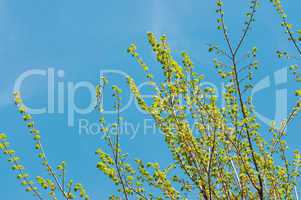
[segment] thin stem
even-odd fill
[[[240,86],[237,69],[236,58],[237,53],[244,41],[249,30],[250,30],[250,26],[252,22],[254,19],[255,12],[256,10],[257,0],[253,1],[252,2],[252,10],[251,15],[248,21],[242,37],[241,38],[237,46],[234,51],[230,41],[230,39],[226,30],[225,26],[223,10],[221,4],[219,7],[220,11],[219,11],[221,19],[221,23],[224,36],[230,52],[232,53],[233,76],[236,86],[236,90],[237,92],[242,113],[244,119],[247,119],[247,113],[246,113],[244,104],[241,91]],[[262,200],[263,198],[263,183],[258,164],[255,156],[255,152],[253,146],[251,138],[251,135],[249,131],[249,127],[247,123],[243,123],[246,129],[246,131],[249,147],[251,151],[251,156],[256,170],[258,174],[258,178],[260,186],[260,188],[256,188],[259,194],[260,199]]]
[[[243,43],[249,30],[251,26],[251,24],[254,20],[255,15],[256,11],[256,7],[258,2],[258,0],[251,0],[253,1],[252,5],[252,9],[251,13],[250,18],[247,22],[247,24],[242,36],[237,46],[234,51],[234,54],[235,56]]]
[[[126,200],[128,200],[128,196],[126,192],[125,183],[123,181],[123,177],[121,175],[121,171],[119,167],[118,160],[116,159],[117,157],[115,154],[114,146],[112,141],[110,137],[108,137],[110,147],[111,147],[112,152],[114,160],[115,168],[116,166],[117,175],[119,179],[122,186],[123,192]]]
[[[62,186],[59,181],[58,177],[57,176],[50,165],[48,164],[48,160],[45,153],[41,142],[39,140],[38,143],[39,144],[41,153],[44,155],[43,158],[42,157],[44,163],[46,163],[46,166],[50,174],[53,178],[56,184],[64,197],[64,198],[68,200],[68,196],[65,192]]]
[[[288,27],[285,25],[286,28],[287,33],[288,32],[290,40],[293,42],[294,46],[299,54],[301,55],[301,49],[297,43],[296,39],[293,37],[293,34],[289,28],[290,27]],[[284,23],[286,24],[287,23],[285,19],[284,18]]]
[[[119,164],[119,143],[120,125],[120,101],[119,96],[117,91],[115,94],[116,99],[116,103],[117,117],[117,131],[115,141],[116,141],[114,146],[113,144],[110,137],[107,138],[109,138],[109,142],[111,147],[114,159],[114,163],[116,168],[117,174],[121,184],[125,199],[128,200],[128,195],[126,190],[126,186],[124,182],[123,178],[121,174],[121,170]],[[125,181],[126,183],[126,180]]]
[[[39,200],[43,200],[43,199],[39,192],[37,191],[36,190],[32,184],[28,179],[27,177],[23,177],[23,179],[27,184],[31,190],[34,194],[34,196],[38,198]],[[13,160],[14,155],[13,157],[10,153],[9,156],[11,160],[12,160],[14,165],[19,165],[19,164],[14,158]],[[9,150],[7,146],[4,142],[1,142],[1,143],[6,151],[8,151]],[[21,174],[25,174],[23,170],[22,169],[18,169],[19,173]]]

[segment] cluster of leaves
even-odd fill
[[[287,127],[301,110],[301,103],[299,99],[286,120],[285,118],[279,127],[273,122],[268,129],[261,126],[256,117],[249,90],[253,87],[254,72],[259,66],[256,47],[251,48],[245,55],[246,60],[242,61],[238,59],[243,45],[254,21],[258,5],[258,0],[251,0],[242,32],[235,46],[225,24],[223,4],[222,0],[216,0],[218,28],[225,39],[225,44],[220,46],[210,45],[208,51],[217,54],[213,62],[220,76],[225,82],[224,104],[219,106],[216,92],[214,88],[201,86],[204,81],[204,75],[199,73],[186,51],[181,54],[182,58],[180,63],[174,58],[165,34],[158,39],[153,33],[148,33],[147,38],[164,77],[163,81],[156,81],[148,66],[139,55],[136,45],[132,44],[127,51],[142,68],[150,85],[154,86],[154,93],[151,103],[145,102],[133,78],[128,77],[127,82],[140,107],[154,119],[158,128],[164,133],[165,140],[174,162],[166,168],[161,168],[159,163],[145,162],[137,158],[134,166],[130,162],[127,154],[122,151],[120,143],[121,115],[121,89],[116,86],[112,86],[114,102],[114,107],[117,112],[115,123],[108,125],[102,113],[102,103],[103,91],[108,82],[103,76],[96,88],[96,94],[98,101],[98,109],[101,115],[99,120],[107,147],[103,147],[96,150],[96,154],[99,160],[96,167],[113,181],[117,188],[117,192],[108,199],[139,199],[143,200],[160,199],[188,199],[190,194],[197,194],[198,198],[207,200],[218,199],[291,199],[298,198],[297,185],[300,172],[301,156],[299,152],[295,150],[292,160],[287,152],[288,147],[284,139]],[[73,180],[65,181],[65,161],[58,165],[56,171],[51,167],[48,161],[41,142],[41,135],[23,104],[19,94],[15,93],[15,102],[33,137],[38,156],[50,177],[44,178],[40,176],[36,177],[36,181],[41,188],[49,191],[49,196],[53,199],[61,198],[66,199],[75,199],[77,193],[79,198],[90,199],[80,183],[73,185]],[[0,149],[8,156],[14,170],[18,172],[17,177],[25,187],[26,191],[32,192],[36,198],[43,199],[42,194],[20,163],[20,159],[10,147],[6,134],[0,134]],[[301,31],[297,31],[298,37],[292,30],[292,25],[287,22],[287,17],[279,0],[272,0],[283,21],[282,25],[297,51],[301,57],[300,44]],[[298,82],[300,80],[298,64],[294,64],[290,68]],[[293,58],[286,52],[278,50],[277,54],[279,58]],[[297,90],[296,95],[301,97],[301,91]]]
[[[35,198],[42,200],[45,199],[41,190],[47,191],[49,198],[55,200],[63,198],[69,200],[74,199],[78,196],[81,200],[82,199],[88,200],[89,198],[83,186],[79,183],[74,184],[73,179],[67,180],[65,175],[66,169],[66,163],[63,161],[54,169],[49,163],[41,141],[41,136],[40,132],[36,127],[31,115],[28,113],[26,108],[19,93],[15,91],[14,96],[14,100],[19,112],[22,116],[23,119],[26,124],[29,131],[32,136],[35,143],[34,147],[36,151],[37,156],[40,160],[42,165],[47,173],[47,177],[40,176],[36,176],[35,180],[31,180],[29,174],[25,172],[25,168],[20,162],[20,157],[16,156],[15,151],[11,148],[6,135],[3,133],[0,134],[0,148],[4,154],[8,156],[8,160],[12,165],[12,169],[17,172],[17,179],[19,179],[27,192],[32,192]]]
[[[278,126],[273,122],[267,130],[261,127],[256,117],[252,103],[252,97],[248,92],[252,87],[253,73],[259,66],[257,59],[257,48],[253,47],[246,55],[248,61],[245,65],[237,58],[254,21],[258,4],[258,0],[251,0],[250,11],[246,13],[246,19],[242,33],[237,45],[233,45],[226,27],[224,17],[223,2],[218,0],[216,4],[218,17],[218,30],[222,31],[225,41],[226,50],[214,45],[210,45],[209,52],[215,52],[218,57],[214,61],[214,65],[218,70],[218,74],[226,81],[224,98],[225,106],[218,106],[216,93],[212,87],[203,88],[200,86],[204,78],[203,74],[199,75],[187,53],[182,53],[182,63],[178,63],[173,57],[165,35],[158,40],[152,33],[148,33],[148,40],[164,74],[164,81],[159,82],[155,80],[148,66],[139,55],[137,48],[134,44],[129,47],[128,51],[145,72],[150,85],[154,86],[155,93],[151,105],[147,104],[142,97],[134,79],[129,76],[127,80],[130,88],[141,108],[153,117],[158,128],[164,133],[166,142],[174,160],[173,169],[180,169],[185,174],[182,178],[181,184],[171,177],[167,183],[169,173],[161,174],[161,179],[157,179],[155,183],[149,183],[152,187],[159,183],[165,199],[180,199],[186,197],[181,195],[184,188],[191,192],[198,191],[200,199],[292,199],[298,195],[296,191],[297,180],[299,176],[300,162],[300,155],[299,151],[294,151],[294,158],[289,161],[287,153],[288,148],[284,139],[287,127],[300,110],[300,101],[293,109],[293,113]],[[123,194],[125,199],[137,195],[137,191],[146,191],[147,189],[134,188],[125,178],[116,176],[117,184],[123,185]],[[149,171],[140,171],[139,164],[137,177],[144,176],[148,180],[158,176],[151,173],[153,168]],[[152,195],[143,193],[138,195],[143,199],[153,199]],[[298,79],[296,68],[291,67]],[[118,174],[118,167],[112,167]],[[115,150],[121,151],[118,144]],[[131,181],[134,175],[131,168]],[[126,161],[120,160],[120,165]],[[295,94],[300,95],[299,89]]]
[[[292,56],[286,51],[282,51],[278,50],[277,53],[278,57],[280,58],[293,59],[300,62],[301,50],[301,29],[295,29],[293,25],[294,24],[289,23],[287,14],[286,13],[282,5],[280,0],[270,0],[273,4],[274,5],[276,10],[280,16],[282,21],[281,25],[284,29],[285,33],[288,37],[288,41],[290,41],[298,54],[298,56]],[[297,82],[301,82],[301,76],[299,68],[300,68],[300,64],[296,63],[296,64],[291,65],[289,69],[291,70]],[[296,96],[301,96],[301,89],[300,89],[296,91]]]

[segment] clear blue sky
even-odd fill
[[[1,130],[9,135],[13,147],[22,158],[24,164],[33,176],[43,173],[37,159],[33,154],[32,140],[14,106],[9,99],[16,79],[25,71],[31,69],[39,69],[46,70],[50,67],[56,70],[64,70],[65,75],[63,79],[56,78],[56,82],[72,82],[89,81],[95,84],[98,80],[100,70],[121,70],[136,78],[138,83],[143,81],[143,72],[126,52],[126,48],[134,41],[145,60],[152,64],[154,73],[160,75],[159,65],[153,62],[153,56],[146,40],[146,32],[151,31],[159,35],[165,33],[168,37],[172,48],[179,54],[183,49],[190,54],[194,62],[206,76],[208,81],[219,83],[212,65],[212,56],[208,54],[206,43],[223,43],[222,34],[216,30],[215,2],[208,0],[188,0],[184,1],[174,0],[156,0],[98,1],[94,0],[88,1],[55,0],[45,1],[29,0],[25,1],[13,0],[0,0],[0,108]],[[100,135],[79,135],[78,120],[82,118],[88,119],[91,123],[97,121],[97,113],[93,112],[87,115],[75,115],[75,127],[67,127],[67,113],[66,108],[64,114],[46,114],[33,116],[42,134],[45,147],[51,163],[56,164],[62,160],[66,160],[68,164],[68,174],[76,181],[82,182],[93,199],[103,199],[114,192],[112,183],[96,169],[97,158],[94,154],[97,147],[103,144],[100,139]],[[294,54],[295,52],[287,42],[280,26],[280,21],[269,1],[265,0],[261,3],[254,27],[249,35],[249,39],[243,50],[257,45],[259,52],[259,59],[261,66],[258,72],[257,81],[266,76],[272,76],[274,72],[290,64],[279,60],[275,56],[275,49],[288,49]],[[167,152],[160,134],[139,134],[132,140],[127,136],[122,136],[122,146],[129,154],[131,158],[142,158],[147,161],[161,161],[165,167],[169,162],[170,156]],[[25,193],[17,182],[5,158],[1,154],[0,159],[0,191],[2,199],[32,199],[31,195]],[[22,86],[22,92],[24,99],[28,105],[36,107],[44,106],[47,102],[47,81],[45,77],[37,77],[26,80]],[[234,2],[226,0],[226,19],[231,30],[231,37],[236,38],[240,35],[243,21],[243,15],[248,7],[245,1]],[[258,93],[255,102],[256,108],[272,119],[275,111],[274,102],[276,90],[289,87],[288,92],[293,93],[292,85],[290,83],[270,87]],[[297,121],[289,130],[288,141],[292,149],[300,148],[301,137],[298,131],[301,128]],[[133,105],[123,113],[128,122],[141,123],[143,118],[147,116],[140,113]],[[300,22],[300,13],[296,8],[301,6],[300,0],[292,0],[286,8],[293,23]],[[89,101],[89,94],[83,90],[76,93],[76,103],[80,106],[85,107]],[[129,97],[124,78],[112,77],[112,81],[121,86],[125,90],[124,99]],[[293,105],[294,99],[293,95],[289,95],[289,105]],[[111,92],[107,91],[105,95],[110,100]],[[108,114],[108,120],[113,117]],[[54,90],[57,98],[57,89]]]

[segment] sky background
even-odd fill
[[[94,0],[86,1],[57,0],[45,1],[29,0],[25,1],[11,0],[0,0],[0,107],[1,131],[8,134],[13,147],[32,176],[45,174],[34,153],[33,142],[20,116],[11,100],[11,95],[15,81],[25,70],[36,69],[46,70],[53,67],[55,71],[64,70],[64,78],[55,77],[55,113],[49,114],[33,115],[36,123],[42,134],[44,144],[51,164],[56,165],[62,160],[67,160],[69,177],[84,184],[90,196],[94,199],[103,199],[116,192],[110,181],[96,169],[97,158],[94,153],[99,146],[104,147],[99,135],[79,134],[79,119],[87,119],[91,124],[97,122],[98,115],[95,111],[85,115],[75,115],[75,127],[67,127],[67,100],[64,101],[65,108],[64,113],[57,113],[57,82],[65,83],[64,95],[68,98],[67,83],[86,81],[96,84],[101,70],[120,70],[135,78],[138,83],[145,81],[143,72],[126,52],[127,47],[133,42],[137,43],[138,49],[145,61],[149,63],[154,74],[160,76],[160,69],[147,43],[146,34],[149,30],[158,36],[165,33],[168,37],[170,44],[177,56],[184,50],[188,52],[199,71],[205,74],[207,80],[220,86],[221,80],[217,78],[212,62],[213,55],[208,54],[208,43],[224,45],[222,34],[216,28],[215,1],[207,0],[200,1],[194,0],[156,0],[98,1]],[[281,28],[279,18],[268,0],[267,0],[262,2],[257,14],[255,26],[249,34],[248,41],[243,47],[243,52],[257,45],[259,52],[259,59],[261,66],[257,73],[256,82],[267,76],[271,76],[272,86],[257,93],[254,102],[257,111],[272,119],[275,113],[275,94],[278,89],[288,88],[288,105],[292,106],[296,99],[292,95],[295,88],[290,75],[288,83],[273,86],[273,73],[293,63],[278,60],[275,53],[276,49],[289,50],[293,55],[296,53],[286,39]],[[129,153],[130,159],[141,158],[147,161],[160,161],[163,167],[170,163],[170,157],[161,134],[143,133],[143,126],[133,140],[129,135],[122,135],[122,148]],[[0,191],[2,199],[33,199],[30,194],[26,194],[16,180],[5,157],[0,154]],[[26,104],[32,107],[39,107],[47,105],[47,78],[37,76],[26,80],[22,86],[21,91]],[[249,7],[246,1],[235,1],[225,0],[226,20],[234,43],[240,35],[245,13]],[[300,149],[300,117],[289,129],[287,139],[291,149]],[[128,122],[139,124],[144,119],[149,117],[138,111],[133,102],[122,114]],[[301,15],[296,8],[300,8],[301,4],[300,0],[291,0],[285,7],[293,24],[300,23]],[[76,104],[80,107],[86,107],[91,99],[89,93],[84,89],[78,91],[75,97]],[[129,93],[124,77],[112,75],[110,82],[120,85],[124,92],[124,102],[128,101]],[[111,104],[111,91],[107,90],[105,95]],[[107,119],[112,120],[114,116],[108,114]]]

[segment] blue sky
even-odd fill
[[[215,2],[207,0],[202,1],[192,0],[181,1],[177,0],[160,0],[95,1],[79,1],[63,0],[41,1],[29,0],[25,1],[9,0],[0,0],[0,64],[1,68],[0,81],[0,95],[1,131],[6,132],[9,136],[14,148],[22,158],[24,164],[33,176],[43,173],[36,157],[32,155],[33,150],[32,141],[20,117],[10,99],[15,80],[26,70],[35,69],[45,70],[52,68],[64,71],[64,78],[56,78],[56,87],[58,82],[64,83],[86,81],[96,84],[101,70],[120,70],[134,77],[139,82],[143,82],[143,72],[126,52],[127,47],[133,42],[137,43],[138,49],[145,60],[150,63],[155,74],[160,74],[159,66],[155,61],[146,39],[146,32],[151,31],[158,35],[164,34],[168,36],[172,49],[178,54],[183,50],[187,51],[200,71],[206,75],[207,80],[219,84],[220,80],[216,78],[216,72],[212,64],[212,55],[208,55],[206,43],[224,44],[222,34],[216,30]],[[42,134],[45,147],[51,163],[56,164],[62,160],[66,160],[68,164],[68,173],[74,180],[82,182],[93,199],[103,199],[114,192],[113,186],[107,178],[95,169],[97,159],[94,153],[97,147],[103,144],[99,136],[80,134],[78,124],[81,118],[87,119],[92,123],[97,121],[98,114],[94,111],[87,115],[76,115],[74,127],[67,127],[67,111],[61,114],[57,113],[57,101],[54,114],[34,115],[35,120]],[[259,80],[267,76],[272,76],[274,72],[290,64],[276,58],[275,50],[280,49],[296,53],[287,42],[280,25],[280,21],[269,1],[263,1],[260,6],[254,27],[249,35],[248,42],[242,50],[257,46],[259,50],[259,59],[261,66],[257,74]],[[133,140],[126,136],[122,136],[122,146],[129,154],[131,158],[142,158],[147,161],[161,161],[165,167],[169,162],[170,158],[160,134],[139,134]],[[25,193],[16,181],[5,158],[0,155],[0,175],[1,197],[5,199],[32,199],[30,195]],[[45,77],[35,77],[25,81],[22,87],[22,92],[25,102],[32,107],[38,107],[45,106],[47,102],[47,81]],[[244,18],[242,17],[248,6],[244,0],[239,3],[228,0],[225,3],[226,18],[232,39],[239,37]],[[294,88],[290,76],[288,83],[280,86],[273,85],[259,93],[255,101],[256,108],[269,117],[273,117],[275,110],[274,106],[275,92],[280,88],[288,88],[289,94],[293,94]],[[288,141],[292,149],[300,148],[301,136],[297,134],[301,124],[296,121],[289,130]],[[140,113],[133,104],[123,114],[127,121],[134,123],[141,123],[141,119],[148,116]],[[300,0],[292,0],[286,7],[292,23],[296,24],[301,17],[296,8],[301,6]],[[75,100],[78,106],[84,107],[89,103],[90,97],[86,91],[82,90],[77,92]],[[113,76],[110,82],[120,85],[125,92],[124,101],[130,96],[123,77]],[[295,102],[293,95],[289,95],[288,100],[289,106]],[[111,93],[108,89],[105,95],[110,100]],[[54,93],[57,99],[57,87]],[[108,119],[112,119],[112,115],[107,115]],[[68,96],[67,87],[64,94]]]

